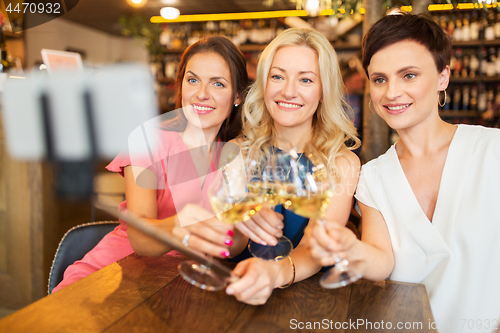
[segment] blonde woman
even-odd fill
[[[360,145],[354,125],[346,113],[347,105],[343,97],[344,88],[335,51],[327,39],[317,31],[310,29],[289,29],[281,34],[266,47],[259,60],[256,80],[250,89],[243,110],[243,136],[236,140],[247,157],[258,149],[272,153],[291,145],[296,148],[300,155],[308,141],[320,152],[324,162],[332,166],[339,183],[336,193],[326,211],[325,218],[346,225],[350,213],[360,167],[359,158],[351,151]],[[262,244],[275,245],[278,237],[284,235],[292,241],[294,249],[288,259],[272,262],[251,258],[240,262],[233,271],[242,278],[227,287],[226,292],[249,304],[264,304],[274,288],[286,286],[309,277],[319,271],[321,266],[312,260],[302,237],[309,220],[286,210],[280,205],[273,211],[264,208],[252,219],[237,225],[238,230],[251,239]]]

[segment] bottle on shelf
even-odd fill
[[[462,21],[459,13],[457,16],[455,23],[455,27],[453,33],[453,37],[454,41],[461,41],[463,40],[462,29]]]
[[[461,94],[460,87],[457,85],[455,85],[453,91],[453,109],[454,111],[458,111],[460,110]]]
[[[487,20],[486,19],[487,25],[485,28],[484,40],[494,40],[495,38],[495,26],[494,28],[495,22],[495,17],[493,11],[490,10],[488,13]]]
[[[455,60],[452,72],[453,72],[453,77],[457,78],[461,76],[463,66],[463,62],[462,49],[457,47],[454,53],[455,55]]]
[[[489,86],[487,90],[487,102],[486,109],[489,110],[493,110],[493,108],[495,100],[495,93],[493,87],[494,86]]]
[[[479,38],[480,40],[484,40],[485,38],[485,30],[488,24],[486,15],[485,14],[483,11],[479,11],[478,14],[479,15],[478,22]]]
[[[449,20],[448,18],[447,26],[446,24],[446,20],[442,25],[446,25],[446,28],[445,30],[448,34],[449,36],[453,36],[454,34],[455,25],[455,21],[454,14]]]
[[[480,72],[483,76],[487,75],[488,63],[488,55],[486,47],[482,47],[480,53]]]
[[[465,41],[470,41],[471,39],[470,27],[469,22],[469,16],[466,12],[463,17],[462,24],[462,40]]]
[[[499,11],[496,15],[495,26],[495,37],[496,39],[500,39],[500,13]]]
[[[478,92],[477,85],[473,85],[470,92],[470,101],[469,99],[470,110],[475,111],[477,111],[478,96]]]
[[[479,90],[478,100],[477,105],[477,109],[479,112],[483,112],[486,111],[487,105],[487,96],[485,87],[481,83]]]
[[[477,56],[477,50],[475,49],[471,49],[470,51],[469,70],[469,76],[472,78],[476,78],[474,77],[478,76],[478,72],[480,64],[479,60]]]
[[[465,78],[469,77],[470,67],[469,49],[465,49],[463,52],[462,62],[462,66],[461,77]]]
[[[470,39],[474,41],[478,40],[479,38],[479,25],[477,15],[477,11],[473,11],[472,14],[470,24]]]
[[[469,85],[464,85],[462,89],[462,109],[463,111],[467,111],[469,110],[470,96],[470,89]]]
[[[496,54],[496,50],[493,46],[488,49],[488,58],[486,75],[489,77],[492,77],[496,75],[496,65],[497,59]]]

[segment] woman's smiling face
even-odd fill
[[[438,112],[438,101],[439,91],[446,89],[449,76],[449,67],[439,73],[432,55],[426,47],[416,41],[406,40],[385,47],[374,54],[368,67],[370,86],[370,94],[376,113],[385,120],[389,126],[397,130],[412,127],[425,121],[429,116]]]
[[[306,46],[284,46],[277,50],[273,59],[267,80],[265,92],[265,102],[267,109],[274,120],[275,127],[290,127],[311,128],[313,116],[317,109],[322,97],[322,87],[319,69],[318,56],[314,50]]]
[[[184,77],[182,83],[182,107],[189,124],[203,129],[218,128],[230,114],[234,103],[239,101],[233,101],[233,94],[230,69],[225,60],[217,53],[210,52],[206,53],[198,53],[192,56],[187,63]]]

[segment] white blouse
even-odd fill
[[[433,313],[440,332],[496,332],[500,325],[500,130],[478,126],[459,125],[449,148],[443,171],[432,224],[428,219],[418,202],[402,169],[394,145],[384,154],[363,166],[355,196],[357,200],[381,212],[387,225],[395,258],[395,267],[389,279],[393,280],[425,284]]]

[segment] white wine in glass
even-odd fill
[[[328,168],[328,164],[322,160],[318,151],[309,143],[305,147],[303,152],[309,165],[299,165],[297,164],[292,167],[293,182],[296,188],[295,192],[287,196],[286,208],[302,216],[317,220],[317,223],[323,224],[322,218],[323,218],[327,208],[333,198],[336,184],[335,175]],[[327,271],[320,279],[320,285],[325,288],[330,289],[342,287],[361,279],[361,274],[351,269],[347,260],[343,260],[337,257],[335,266]],[[291,154],[294,155],[293,149]]]
[[[284,153],[274,154],[266,154],[262,151],[253,154],[246,164],[251,176],[248,179],[247,187],[249,192],[261,198],[262,206],[273,210],[276,205],[283,203],[284,198],[283,194],[283,186],[278,178],[279,157]],[[251,240],[248,245],[249,252],[256,258],[272,261],[278,261],[287,257],[291,252],[293,248],[292,242],[286,236],[276,237],[277,245],[263,245]]]

